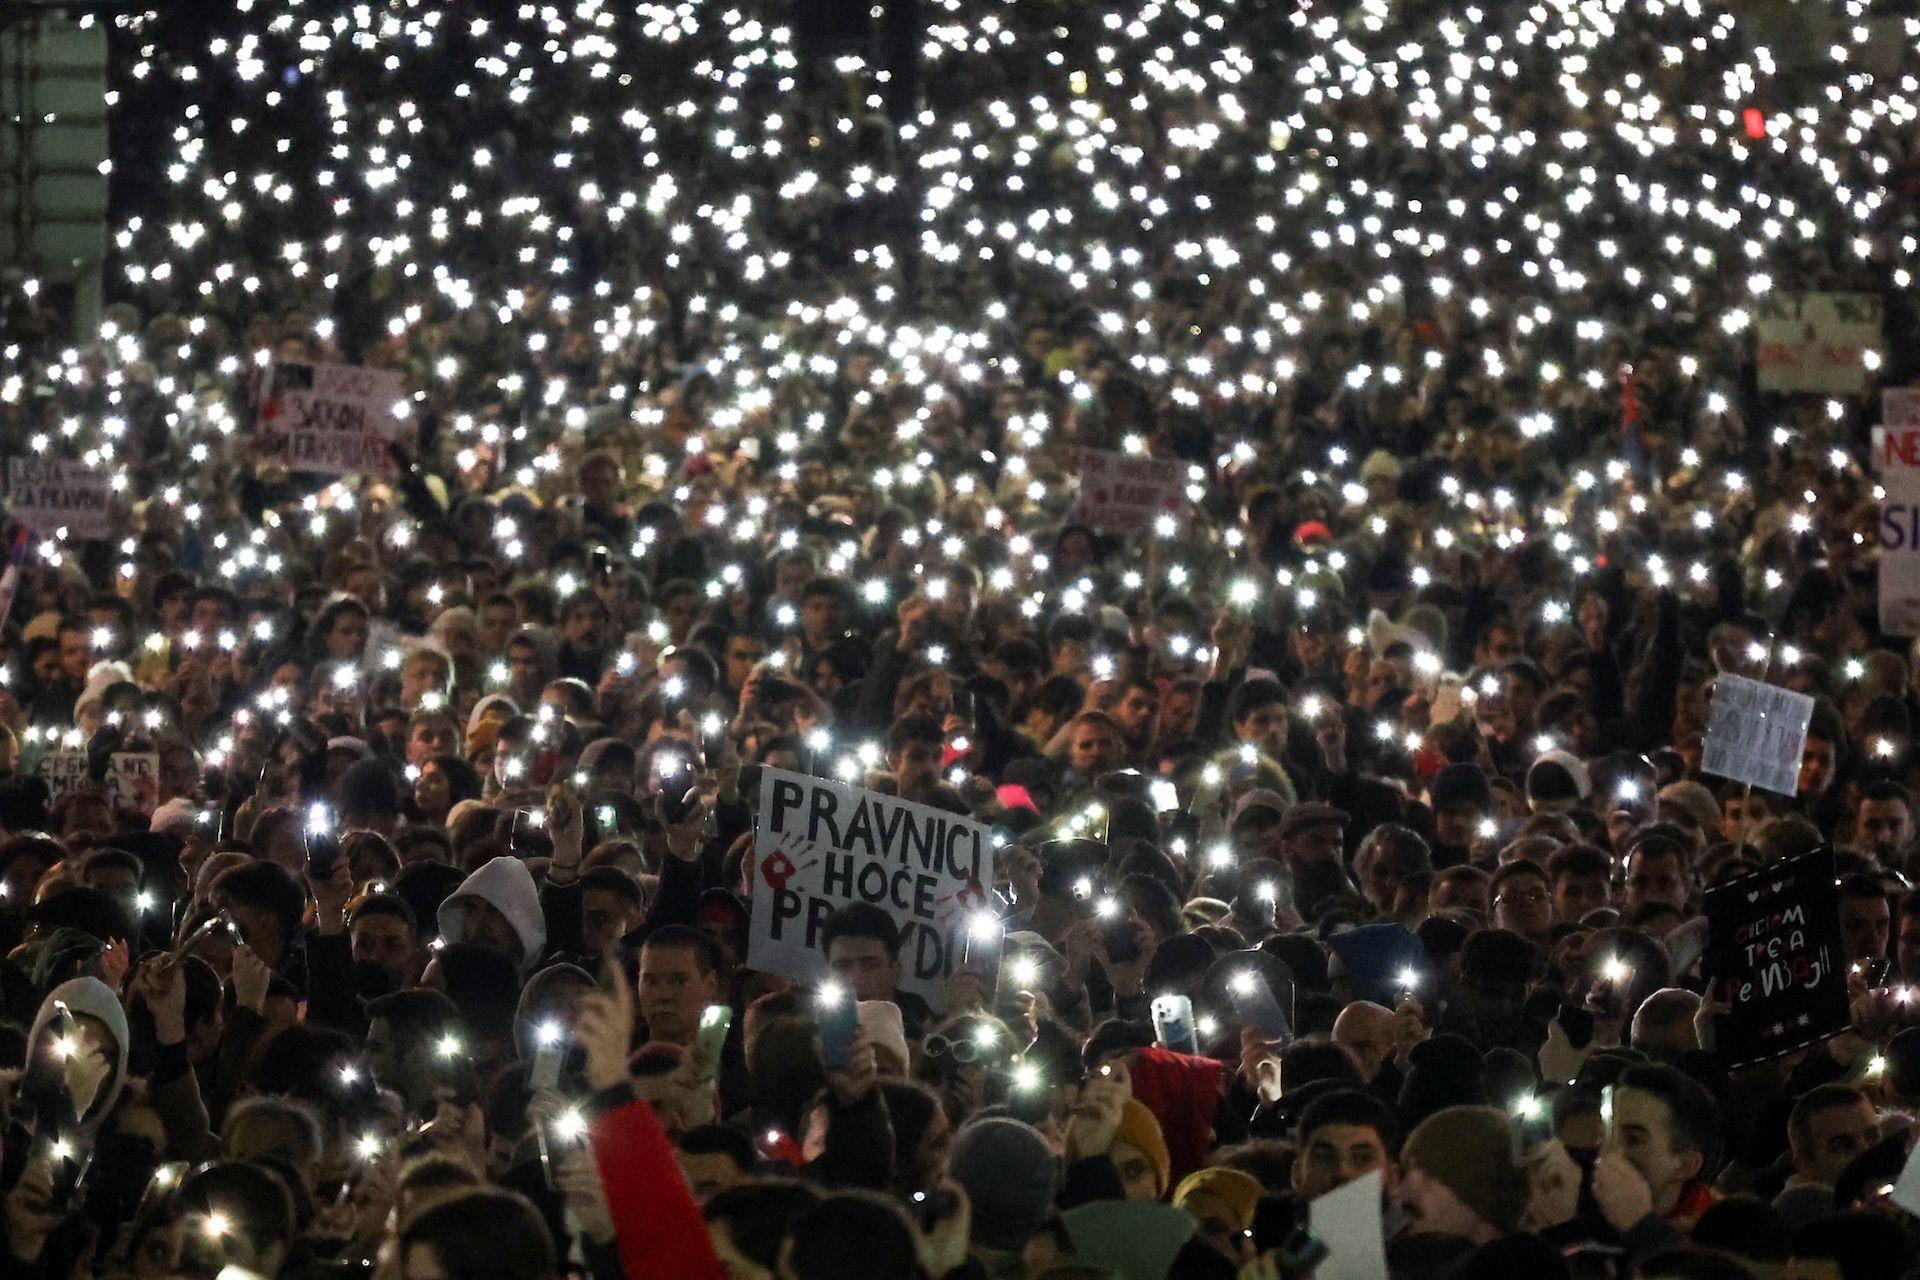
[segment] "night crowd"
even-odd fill
[[[0,279],[0,446],[113,476],[109,536],[18,523],[0,600],[0,1275],[21,1277],[709,1280],[1374,1280],[1888,1280],[1920,1272],[1920,1171],[1903,1183],[1920,1103],[1920,647],[1879,627],[1878,393],[1920,377],[1913,287],[1917,30],[1893,5],[1836,3],[1823,48],[1777,48],[1715,5],[1668,3],[922,4],[917,72],[798,41],[788,5],[251,3],[111,18],[115,220],[98,331],[74,338],[67,294],[21,270]],[[754,826],[772,769],[863,787],[990,827],[992,882],[937,954],[885,904],[851,901],[816,921],[823,980],[755,968],[749,938],[771,891]],[[1827,850],[1833,859],[1849,1025],[1755,1061],[1727,1051],[1728,994],[1710,970],[1706,889]],[[262,374],[315,361],[402,372],[391,445],[365,475],[288,471],[261,450]],[[1780,392],[1760,369],[1754,329],[1769,298],[1811,290],[1872,295],[1885,329],[1824,392]],[[1715,685],[1736,674],[1815,698],[1791,796],[1703,771]],[[1174,464],[1154,512],[1125,515],[1080,480],[1088,449]]]

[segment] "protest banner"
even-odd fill
[[[1701,768],[1704,772],[1790,796],[1795,795],[1814,699],[1781,687],[1729,674],[1715,677]]]
[[[1883,392],[1882,424],[1873,437],[1873,456],[1882,493],[1878,531],[1879,546],[1878,597],[1881,630],[1888,635],[1920,635],[1920,388],[1889,388]]]
[[[1882,301],[1876,294],[1786,291],[1768,294],[1755,307],[1756,357],[1759,387],[1762,391],[1858,394],[1866,389],[1865,352],[1880,349],[1882,338]]]
[[[1730,1067],[1762,1061],[1831,1037],[1849,1026],[1850,1014],[1833,850],[1825,847],[1705,891],[1704,900],[1708,929],[1705,969],[1730,1011],[1719,1022],[1717,1051]]]
[[[116,812],[134,813],[150,818],[156,807],[159,784],[159,755],[155,752],[115,752],[110,756],[106,784],[109,801]]]
[[[260,459],[296,471],[388,477],[396,471],[388,449],[401,430],[392,408],[405,397],[403,374],[397,371],[326,363],[275,362],[264,373],[256,430]]]
[[[50,535],[64,526],[72,537],[86,539],[109,537],[112,531],[111,504],[113,492],[109,475],[71,460],[13,457],[7,461],[7,508],[12,517],[33,531]]]
[[[1188,506],[1185,485],[1187,465],[1179,460],[1147,458],[1085,448],[1082,452],[1078,496],[1070,519],[1111,533],[1130,534],[1146,531],[1160,515],[1180,516]]]
[[[753,859],[748,965],[803,983],[822,979],[829,971],[820,929],[835,910],[854,902],[869,902],[889,912],[902,933],[899,988],[923,996],[936,1010],[943,1006],[945,980],[958,967],[984,971],[991,988],[1003,935],[997,926],[976,931],[976,916],[991,903],[992,843],[988,826],[950,812],[836,782],[776,769],[762,773]]]

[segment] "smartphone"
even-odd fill
[[[537,1046],[530,1076],[530,1087],[536,1091],[552,1091],[557,1090],[568,1049],[568,1034],[558,1023],[542,1023],[535,1031]]]
[[[1265,975],[1257,970],[1250,970],[1229,980],[1229,989],[1237,1020],[1245,1026],[1253,1028],[1269,1043],[1290,1044],[1294,1038],[1289,1016],[1282,1007]]]
[[[43,1159],[50,1162],[52,1173],[51,1207],[63,1210],[71,1207],[90,1169],[95,1154],[91,1141],[53,1131],[37,1136],[29,1159]]]
[[[325,805],[317,803],[310,806],[304,834],[306,858],[306,871],[309,879],[317,883],[331,879],[340,854],[340,836],[330,811]]]
[[[552,842],[545,829],[545,812],[543,808],[530,806],[515,809],[510,835],[510,852],[518,858],[549,857],[552,853]]]
[[[591,560],[593,571],[597,576],[606,577],[613,575],[614,567],[610,553],[607,547],[601,545],[594,548],[591,554]]]
[[[1560,1002],[1556,1016],[1560,1026],[1572,1048],[1584,1048],[1591,1042],[1595,1028],[1595,1018],[1592,1012],[1584,1008],[1565,1002]]]
[[[733,1016],[731,1007],[724,1004],[708,1005],[702,1015],[691,1052],[691,1065],[698,1078],[711,1080],[717,1076],[725,1043]]]
[[[1154,996],[1150,1008],[1156,1042],[1166,1049],[1194,1056],[1198,1051],[1192,1002],[1188,996],[1176,995]]]
[[[957,1211],[959,1206],[958,1198],[952,1189],[938,1186],[929,1191],[918,1191],[912,1194],[912,1211],[917,1219],[923,1233],[930,1233]]]
[[[836,983],[825,983],[816,994],[816,1017],[820,1031],[825,1065],[830,1069],[845,1068],[851,1061],[858,1023],[857,1003],[851,992]]]

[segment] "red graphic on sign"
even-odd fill
[[[760,865],[762,879],[776,891],[783,889],[788,880],[795,874],[796,867],[783,851],[776,849],[767,856]]]

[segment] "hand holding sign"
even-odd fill
[[[1718,1030],[1719,1052],[1730,1066],[1765,1060],[1828,1038],[1848,1028],[1850,1015],[1832,850],[1823,849],[1708,890],[1704,898],[1710,933],[1707,954],[1710,970],[1729,1011]]]

